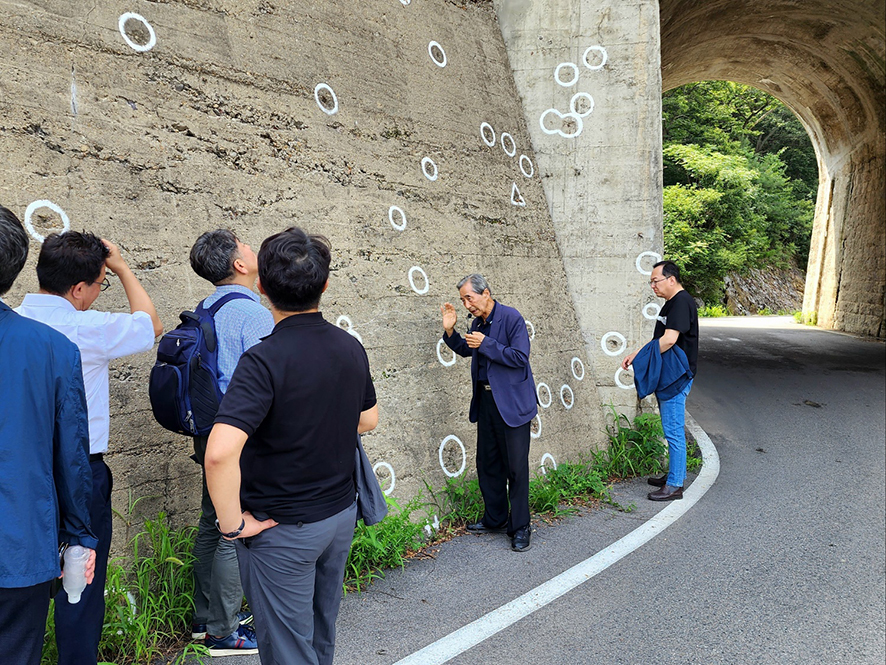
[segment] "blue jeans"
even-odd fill
[[[666,484],[673,487],[683,487],[685,481],[687,460],[685,432],[685,409],[686,399],[691,389],[692,381],[691,379],[684,389],[678,394],[669,400],[659,400],[659,406],[664,434],[668,444],[669,463],[668,474]]]

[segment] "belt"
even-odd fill
[[[482,389],[487,391],[491,391],[492,390],[491,386],[487,383],[478,382],[478,386]]]
[[[90,454],[89,457],[89,461],[92,462],[103,461],[103,453],[97,453],[95,454]]]

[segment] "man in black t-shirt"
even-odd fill
[[[330,252],[327,239],[292,228],[265,239],[258,255],[259,290],[268,297],[275,323],[272,333],[242,354],[219,410],[208,443],[205,460],[206,481],[217,515],[216,525],[224,538],[235,540],[242,584],[255,618],[259,654],[263,663],[312,663],[330,665],[333,659],[336,619],[341,598],[344,571],[356,521],[355,456],[357,435],[377,426],[378,410],[366,353],[355,337],[325,321],[317,307],[328,284]]]
[[[695,376],[698,351],[698,315],[695,300],[682,287],[678,265],[670,261],[661,261],[653,267],[650,284],[656,295],[666,300],[657,318],[653,338],[658,340],[661,354],[676,345],[686,354],[693,377]],[[649,500],[662,501],[682,499],[686,472],[685,403],[692,384],[691,379],[681,392],[668,400],[658,399],[664,433],[668,443],[669,459],[668,473],[660,477],[648,478],[648,484],[661,488],[648,494]],[[622,361],[622,368],[628,370],[637,354],[637,350]]]

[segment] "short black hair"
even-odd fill
[[[40,289],[52,294],[63,295],[80,282],[92,283],[96,281],[100,274],[109,250],[97,235],[85,232],[68,231],[49,235],[44,241],[39,255],[36,269]]]
[[[234,274],[233,262],[240,257],[237,237],[232,231],[225,229],[219,229],[203,233],[197,240],[190,251],[190,264],[195,273],[213,284],[217,285],[230,279]]]
[[[662,266],[662,274],[664,278],[674,277],[678,284],[682,284],[680,276],[680,269],[675,262],[668,260],[664,260],[654,264],[653,269]]]
[[[262,243],[258,256],[259,279],[264,292],[277,310],[287,312],[301,312],[318,307],[323,290],[328,278],[331,259],[331,246],[327,238],[321,235],[310,235],[298,227],[291,227],[267,238]]]
[[[0,206],[0,295],[7,293],[24,266],[29,250],[29,238],[22,224],[15,214],[3,206]]]

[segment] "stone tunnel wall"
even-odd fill
[[[294,224],[330,237],[334,249],[333,276],[321,307],[327,319],[350,329],[366,346],[379,396],[381,423],[364,441],[385,488],[403,499],[462,471],[473,475],[475,429],[468,423],[469,363],[438,346],[440,303],[457,299],[455,282],[474,270],[487,275],[497,298],[523,312],[533,333],[532,364],[543,406],[529,453],[532,467],[578,457],[604,443],[601,398],[570,294],[536,159],[492,3],[431,0],[289,2],[282,0],[114,0],[100,3],[64,0],[0,1],[0,149],[4,156],[0,201],[30,223],[34,239],[26,268],[5,301],[15,307],[36,285],[37,236],[69,227],[94,231],[117,243],[156,303],[167,330],[213,288],[192,273],[187,258],[191,244],[202,231],[226,226],[257,248],[263,237]],[[180,523],[195,521],[199,500],[199,468],[189,460],[190,440],[159,428],[148,409],[147,380],[153,353],[116,361],[111,368],[111,440],[108,461],[115,474],[114,507],[124,515],[141,496],[135,519],[167,511]],[[117,282],[94,305],[114,312],[127,310],[123,291]],[[117,524],[118,549],[126,531]]]

